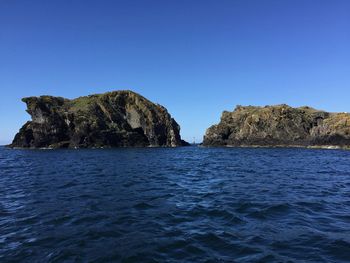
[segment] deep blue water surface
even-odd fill
[[[184,147],[172,149],[158,148],[98,150],[11,150],[0,147],[0,262],[350,262],[350,151],[331,150],[283,149],[253,149]]]

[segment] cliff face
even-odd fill
[[[10,147],[33,148],[76,148],[99,147],[123,147],[164,146],[171,147],[180,146],[184,144],[180,137],[180,127],[167,111],[164,107],[153,103],[141,96],[131,91],[116,91],[103,94],[82,97],[72,100],[52,96],[30,97],[22,99],[27,105],[27,112],[31,115],[32,119],[23,126],[15,137]]]
[[[251,106],[237,106],[233,112],[224,111],[219,124],[211,126],[206,132],[202,145],[211,146],[316,146],[329,146],[350,147],[350,114],[344,113],[330,113],[313,109],[308,107],[293,108],[287,105],[278,105],[274,106],[257,107]]]

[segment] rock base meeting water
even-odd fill
[[[180,138],[180,127],[163,106],[153,103],[137,93],[127,90],[120,90],[101,94],[97,94],[81,97],[71,100],[60,97],[46,96],[24,98],[21,100],[27,104],[27,111],[31,116],[32,120],[25,123],[9,146],[13,148],[91,148],[126,147],[168,147],[185,146],[189,144]]]
[[[350,114],[346,113],[332,113],[312,108],[307,106],[296,108],[291,107],[285,104],[261,107],[255,106],[237,106],[233,112],[223,111],[219,124],[208,127],[202,143],[207,146],[233,146],[278,147],[288,147],[292,146],[297,147],[334,148],[350,148]]]

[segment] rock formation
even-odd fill
[[[23,126],[15,137],[10,147],[29,148],[79,148],[102,147],[129,147],[162,146],[171,147],[180,146],[186,144],[180,137],[180,128],[176,121],[172,118],[165,108],[157,104],[151,102],[145,98],[131,91],[116,91],[103,94],[92,95],[71,100],[59,97],[47,96],[22,98],[22,101],[27,104],[27,112],[32,116],[32,121],[29,121]]]
[[[316,147],[333,147],[350,148],[350,114],[346,113],[331,113],[318,110],[308,107],[293,108],[284,104],[282,105],[260,107],[250,106],[237,106],[233,112],[224,111],[219,124],[211,126],[206,132],[203,142],[204,146],[293,146]]]

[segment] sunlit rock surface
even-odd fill
[[[307,107],[293,108],[287,105],[283,104],[281,105],[260,107],[252,106],[237,106],[233,112],[223,111],[219,124],[211,126],[206,132],[203,141],[203,145],[208,146],[293,146],[316,147],[323,147],[327,148],[338,147],[346,148],[350,147],[350,114],[346,113],[331,113]]]
[[[159,146],[172,147],[181,146],[186,144],[180,137],[180,127],[163,106],[155,104],[138,94],[131,91],[116,91],[103,94],[86,96],[71,100],[59,97],[47,96],[22,98],[27,105],[27,112],[31,115],[32,119],[23,126],[15,137],[10,147],[29,148],[83,148],[106,147],[134,147]]]

